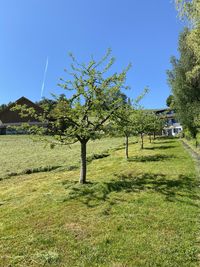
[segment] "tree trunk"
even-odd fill
[[[144,147],[143,136],[143,132],[141,135],[141,149],[145,148]]]
[[[86,149],[87,141],[83,140],[85,141],[81,141],[81,166],[80,177],[80,181],[78,181],[82,184],[86,183],[86,176],[87,168],[86,153]]]
[[[153,136],[154,141],[156,139],[156,135],[154,131]]]
[[[196,149],[198,146],[198,142],[196,138],[195,143]]]
[[[152,141],[151,134],[150,133],[149,138],[150,144]]]
[[[128,137],[129,136],[125,135],[125,155],[127,160],[129,156],[128,153],[128,148],[129,144],[128,141]]]

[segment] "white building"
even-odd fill
[[[164,120],[165,120],[165,126],[162,132],[163,135],[170,136],[175,136],[180,133],[183,129],[182,125],[180,124],[175,116],[175,114],[174,110],[168,109],[163,109],[161,110],[156,110],[155,113],[159,116]]]

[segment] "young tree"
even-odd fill
[[[164,120],[157,115],[153,112],[149,112],[146,117],[146,132],[149,136],[150,144],[152,140],[152,136],[153,134],[153,138],[155,141],[155,137],[158,132],[158,134],[163,130],[164,126]]]
[[[145,148],[144,147],[144,136],[146,132],[147,134],[148,124],[148,118],[147,120],[148,113],[147,111],[140,109],[141,110],[136,110],[134,114],[133,125],[134,128],[138,135],[139,134],[141,138],[141,149]]]
[[[122,134],[125,138],[125,156],[127,160],[129,156],[129,137],[132,135],[136,135],[137,133],[135,127],[135,114],[136,110],[140,108],[139,103],[143,98],[149,91],[149,89],[148,88],[144,88],[143,92],[135,99],[133,103],[132,102],[130,98],[128,98],[122,94],[121,96],[123,100],[123,105],[120,107],[112,118],[113,122],[114,122],[111,126],[110,132],[113,133]]]
[[[111,126],[111,132],[114,132],[118,134],[122,134],[125,138],[125,156],[127,160],[129,156],[129,138],[131,134],[133,134],[134,129],[133,122],[133,118],[134,112],[133,108],[130,103],[126,103],[120,108],[119,108],[115,114],[112,119],[113,120],[113,124]]]
[[[52,112],[49,114],[48,118],[50,118],[49,128],[47,129],[48,133],[55,137],[61,144],[72,144],[76,142],[80,142],[81,152],[81,160],[80,183],[82,184],[86,183],[87,164],[86,155],[88,140],[95,139],[103,134],[107,124],[111,118],[123,104],[123,99],[118,95],[121,95],[121,89],[127,89],[127,86],[125,86],[126,76],[130,66],[126,67],[121,73],[110,74],[110,69],[114,62],[114,58],[110,56],[111,52],[109,49],[105,56],[100,61],[96,61],[92,58],[88,64],[79,63],[71,53],[70,56],[72,60],[71,71],[65,70],[70,79],[59,79],[62,81],[57,85],[67,91],[66,97],[61,99],[56,105]]]
[[[153,135],[155,139],[155,134],[163,129],[164,125],[164,123],[161,118],[160,118],[154,114],[154,113],[147,110],[146,110],[139,109],[134,111],[133,122],[133,128],[136,133],[140,135],[141,139],[141,149],[145,148],[144,147],[144,138],[145,134],[148,135],[151,143],[151,139],[152,135]]]

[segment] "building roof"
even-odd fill
[[[29,108],[32,108],[39,114],[43,113],[43,109],[25,97],[22,97],[10,105],[4,110],[1,112],[0,113],[0,120],[3,124],[6,123],[6,124],[13,123],[21,123],[32,122],[36,122],[37,120],[31,116],[25,117],[22,118],[19,111],[12,111],[11,109],[16,105],[26,105],[28,109]]]

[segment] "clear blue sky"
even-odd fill
[[[15,100],[21,96],[25,96],[34,101],[40,99],[43,76],[47,55],[49,59],[49,65],[44,92],[44,97],[49,97],[51,93],[60,93],[57,84],[60,77],[64,77],[63,69],[69,66],[68,52],[72,51],[80,61],[84,62],[92,54],[99,59],[108,47],[112,48],[113,54],[117,59],[112,71],[118,71],[130,62],[134,65],[128,74],[127,83],[132,89],[126,93],[132,98],[138,96],[145,86],[149,86],[150,92],[141,103],[147,108],[156,108],[165,107],[165,102],[170,90],[167,84],[166,69],[170,68],[170,56],[177,55],[177,49],[178,35],[183,27],[177,16],[172,0],[46,0],[0,0],[0,104]]]

